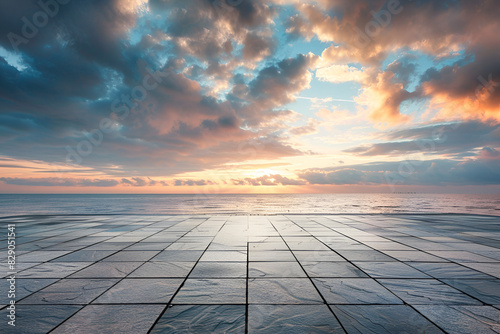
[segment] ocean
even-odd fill
[[[500,216],[500,194],[491,195],[463,194],[266,194],[168,195],[116,194],[96,195],[83,194],[73,195],[45,195],[35,194],[23,195],[19,194],[11,195],[0,195],[0,216],[39,214],[226,214],[362,214],[433,213],[458,213],[491,215]]]

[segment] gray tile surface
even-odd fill
[[[57,334],[64,334],[68,333],[77,334],[86,334],[90,333],[97,334],[117,333],[128,334],[146,333],[152,326],[164,307],[161,305],[87,305],[72,317],[54,330],[52,333]]]
[[[325,305],[249,305],[248,313],[249,333],[281,333],[285,334],[290,333],[345,333],[338,321],[332,314],[331,310]]]
[[[16,326],[14,327],[7,325],[4,320],[7,319],[7,309],[0,310],[0,315],[2,319],[2,323],[0,325],[1,332],[7,334],[43,334],[47,333],[78,311],[83,306],[71,305],[18,305],[16,308]]]
[[[142,216],[138,215],[90,216],[29,216],[0,219],[0,225],[15,223],[19,242],[16,271],[16,301],[18,325],[15,332],[4,321],[0,322],[0,333],[116,333],[256,333],[378,333],[439,333],[441,329],[449,333],[500,333],[500,217],[466,215],[297,215],[283,216]],[[9,299],[5,293],[0,298],[0,313],[5,321]],[[8,291],[9,285],[4,278],[0,284],[1,291]],[[2,264],[0,276],[6,277],[8,267]]]
[[[173,304],[244,304],[246,299],[246,284],[245,279],[192,279],[188,278],[174,299]]]
[[[294,277],[298,278],[302,277],[306,277],[304,270],[300,267],[299,263],[295,261],[296,262],[253,262],[249,263],[249,272],[248,274],[250,278],[288,277],[292,278]]]
[[[154,279],[132,278],[125,278],[108,290],[92,303],[96,304],[149,304],[158,303],[167,304],[173,296],[182,283],[182,279],[166,279],[158,278]]]
[[[406,305],[331,305],[331,308],[342,324],[348,333],[439,333],[443,333],[440,329],[425,318],[412,308]]]
[[[380,279],[379,282],[407,303],[413,305],[418,305],[422,304],[426,305],[439,304],[456,304],[477,305],[482,303],[453,288],[437,280],[433,279],[419,280],[421,279]]]
[[[23,299],[18,303],[25,304],[88,304],[118,281],[115,279],[64,279]]]
[[[281,278],[269,279],[255,278],[248,281],[248,300],[250,304],[318,304],[322,303],[322,299],[309,279],[303,278]]]
[[[321,293],[329,304],[402,304],[402,301],[376,281],[369,278],[352,278],[348,279],[340,278],[314,278],[313,281]]]
[[[465,334],[474,333],[500,333],[500,311],[490,306],[467,306],[445,305],[419,305],[414,307],[425,316],[449,333]]]
[[[162,333],[232,333],[245,333],[245,317],[246,309],[245,305],[176,305],[169,308],[154,327],[151,333],[155,334]]]

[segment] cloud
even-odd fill
[[[334,171],[329,172],[319,171],[307,171],[298,175],[302,178],[306,180],[311,184],[331,184],[335,185],[356,184],[368,183],[367,173],[363,172],[353,169],[341,169]]]
[[[423,126],[388,132],[384,133],[384,139],[389,140],[385,142],[359,146],[344,150],[344,152],[362,156],[378,156],[382,155],[395,156],[399,156],[419,152],[427,154],[451,154],[458,155],[473,152],[477,149],[487,146],[500,147],[500,125],[492,123],[492,124],[481,123],[476,121],[471,122],[444,124],[434,124]]]
[[[266,175],[256,178],[234,179],[231,180],[234,185],[241,186],[245,185],[258,186],[276,186],[280,185],[287,186],[298,186],[307,184],[304,180],[295,179],[291,179],[283,176],[279,174],[275,174],[271,175]]]
[[[39,186],[50,187],[54,186],[71,187],[113,187],[119,185],[118,181],[111,179],[84,179],[62,178],[19,178],[1,177],[0,181],[6,184],[12,185],[29,186]]]
[[[293,135],[297,136],[308,135],[313,134],[318,132],[318,126],[319,126],[321,122],[315,119],[311,118],[307,121],[307,125],[292,128],[288,131]]]
[[[427,161],[410,160],[395,162],[379,162],[361,165],[319,169],[306,170],[297,175],[312,185],[385,185],[391,186],[398,185],[438,186],[491,185],[500,185],[500,159],[485,159],[480,156],[475,159],[469,159],[462,161],[440,159]]]
[[[331,66],[321,68],[316,71],[316,75],[320,80],[335,83],[340,83],[352,81],[358,82],[363,80],[363,72],[355,67],[353,67],[346,65],[329,65]]]
[[[493,13],[500,12],[500,2],[486,0],[482,1],[453,0],[437,1],[427,0],[415,1],[320,0],[303,2],[296,5],[298,13],[289,18],[287,32],[294,40],[301,37],[308,40],[315,36],[322,41],[333,43],[321,55],[321,68],[317,74],[318,78],[335,82],[358,80],[362,82],[363,91],[356,101],[365,106],[374,122],[393,125],[408,121],[408,117],[400,112],[400,105],[404,102],[413,99],[430,102],[430,109],[435,110],[439,119],[453,118],[458,119],[500,120],[500,61],[498,56],[500,41],[498,33],[500,24]],[[407,90],[408,83],[415,73],[416,65],[407,59],[399,60],[385,67],[384,62],[393,54],[409,51],[431,57],[436,64],[419,78],[420,85],[412,92]],[[362,64],[365,73],[369,68],[373,71],[362,80],[355,70],[349,70],[349,64]],[[448,59],[452,54],[456,58],[451,65]]]
[[[200,180],[191,180],[193,179],[184,180],[176,179],[174,182],[174,186],[198,186],[215,185],[216,183],[210,180],[198,179]]]
[[[149,178],[133,177],[129,179],[125,178],[121,178],[121,184],[127,186],[141,187],[148,186],[153,186],[157,184],[158,184],[158,182]]]

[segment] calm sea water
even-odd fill
[[[28,214],[275,214],[292,213],[296,214],[307,213],[329,214],[344,213],[464,213],[483,214],[500,216],[500,195],[414,194],[328,194],[226,195],[219,195],[0,195],[0,216]]]

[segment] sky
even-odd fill
[[[500,193],[500,2],[496,0],[315,0],[98,0],[2,1],[0,8],[0,193],[296,193],[397,192]]]

